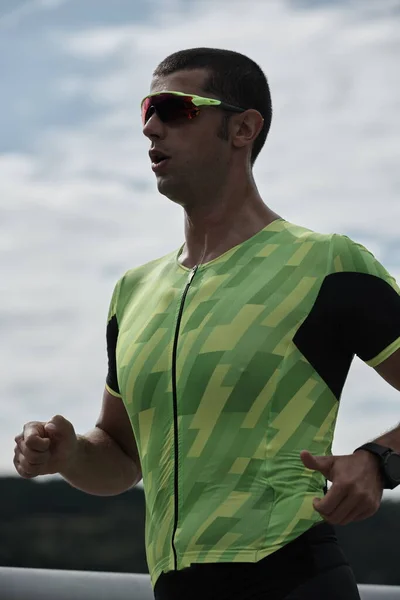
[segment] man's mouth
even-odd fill
[[[154,161],[152,163],[152,170],[155,172],[157,172],[165,168],[165,167],[168,163],[170,161],[170,157],[163,157],[165,158],[154,159]]]
[[[169,158],[170,157],[163,152],[163,151],[156,149],[154,149],[149,151],[149,156],[152,162],[152,164],[157,164],[163,161],[164,160]]]

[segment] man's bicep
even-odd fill
[[[103,396],[102,406],[99,417],[96,423],[96,427],[98,427],[107,433],[134,462],[140,471],[140,481],[141,477],[141,468],[138,450],[131,423],[127,411],[123,402],[122,398],[113,395],[105,388]]]
[[[396,352],[400,347],[400,296],[396,289],[386,281],[376,276],[358,273],[351,276],[350,296],[351,311],[349,315],[349,323],[350,337],[354,352],[368,365],[375,368]]]
[[[391,385],[396,389],[400,391],[400,348],[394,352],[394,353],[381,363],[374,368],[379,374],[383,378]]]
[[[340,310],[335,312],[339,314],[345,331],[346,346],[363,361],[374,369],[395,353],[400,347],[400,290],[395,279],[367,248],[345,236],[336,234],[333,238],[333,263],[332,288],[335,293],[330,295],[336,300]]]

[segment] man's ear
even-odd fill
[[[253,143],[258,136],[262,129],[264,124],[264,120],[261,114],[257,111],[253,109],[250,109],[239,115],[235,116],[233,127],[233,143],[235,147],[240,148]]]

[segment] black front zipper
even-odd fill
[[[181,299],[176,325],[173,348],[172,359],[172,385],[173,401],[174,423],[174,523],[172,537],[172,547],[174,555],[174,569],[177,570],[177,555],[175,545],[175,537],[178,524],[178,461],[179,457],[178,436],[178,419],[177,396],[176,366],[178,341],[181,321],[185,302],[187,294],[193,279],[198,269],[198,264],[191,271]]]

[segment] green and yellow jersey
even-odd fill
[[[214,260],[190,270],[179,264],[180,250],[128,272],[117,282],[110,306],[107,331],[109,366],[107,387],[111,394],[122,398],[131,421],[140,456],[146,504],[146,553],[153,586],[161,573],[185,568],[192,563],[255,562],[273,553],[322,519],[312,506],[313,499],[324,494],[325,481],[322,474],[305,469],[299,454],[304,448],[317,455],[330,454],[341,393],[354,355],[375,367],[400,347],[400,291],[392,277],[366,249],[340,234],[323,235],[278,219],[249,239]]]

